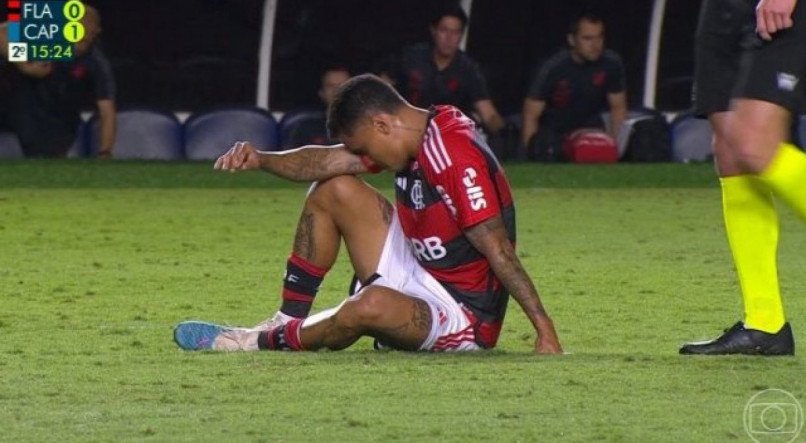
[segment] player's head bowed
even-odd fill
[[[386,82],[373,74],[363,74],[354,77],[343,84],[336,93],[336,97],[328,108],[327,125],[330,138],[335,139],[341,136],[351,136],[358,123],[379,113],[394,114],[407,102]]]

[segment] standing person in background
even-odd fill
[[[604,49],[605,24],[599,17],[584,15],[574,20],[567,36],[569,48],[561,50],[543,64],[524,101],[521,141],[527,148],[527,157],[545,160],[557,160],[564,137],[577,129],[586,128],[604,128],[604,122],[601,116],[603,112],[610,110],[609,130],[612,137],[616,139],[627,112],[627,104],[624,68],[620,56],[613,51]]]
[[[307,145],[322,145],[333,144],[328,136],[326,124],[326,109],[332,102],[335,97],[337,89],[351,77],[350,73],[346,68],[339,66],[334,66],[326,69],[323,73],[320,79],[321,83],[318,91],[318,95],[324,107],[320,113],[310,113],[310,115],[298,122],[294,124],[287,136],[282,142],[284,149]]]
[[[803,97],[806,78],[806,3],[802,0],[768,0],[754,1],[706,0],[702,6],[695,42],[695,107],[698,113],[708,116],[714,132],[713,148],[721,184],[724,222],[744,301],[744,318],[713,340],[686,344],[680,350],[681,354],[719,355],[724,354],[791,355],[796,351],[792,330],[784,315],[777,273],[778,215],[773,199],[773,194],[793,209],[802,219],[806,220],[806,155],[787,141],[792,119]]]
[[[489,134],[494,134],[504,128],[505,122],[494,105],[487,89],[486,82],[477,64],[464,52],[459,49],[468,21],[468,17],[462,8],[456,4],[439,14],[432,22],[430,28],[432,42],[417,44],[404,49],[400,57],[382,70],[381,77],[391,82],[406,100],[415,106],[426,107],[436,104],[449,104],[457,107],[469,116],[476,115]]]
[[[69,63],[53,62],[32,62],[12,63],[16,68],[11,82],[13,86],[7,105],[7,127],[17,134],[26,156],[64,157],[75,141],[77,131],[81,122],[80,112],[82,103],[88,95],[93,97],[97,108],[99,123],[100,157],[107,157],[111,155],[115,139],[115,83],[109,62],[96,43],[101,31],[101,19],[96,9],[86,5],[86,12],[81,21],[85,29],[85,37],[75,45],[75,60]],[[4,23],[0,28],[0,35],[4,35],[0,43],[0,56],[7,58],[8,45],[5,40],[6,30]]]

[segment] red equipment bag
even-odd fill
[[[618,161],[618,150],[616,141],[610,136],[601,130],[595,129],[579,129],[568,135],[563,144],[563,155],[567,161],[577,163],[614,163]]]

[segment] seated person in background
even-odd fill
[[[564,137],[579,128],[603,128],[604,124],[601,114],[609,109],[610,113],[609,131],[615,140],[627,112],[624,69],[621,59],[614,51],[604,49],[604,22],[598,17],[586,15],[574,20],[567,38],[570,49],[563,49],[545,62],[531,86],[523,106],[522,142],[526,148],[528,159],[557,160]]]
[[[12,89],[10,79],[15,68],[4,58],[0,58],[0,132],[5,132],[10,131],[6,122],[7,116],[9,99]],[[6,31],[2,24],[0,27],[0,45],[8,46],[4,39]]]
[[[432,42],[413,45],[405,49],[398,59],[381,69],[381,77],[391,82],[402,96],[414,106],[427,107],[436,104],[449,104],[457,107],[469,116],[476,116],[490,134],[496,133],[505,126],[505,122],[496,109],[490,97],[485,80],[477,64],[459,48],[467,24],[468,18],[460,6],[456,5],[439,14],[431,23]]]
[[[75,60],[69,63],[57,62],[31,62],[13,63],[11,82],[13,86],[8,98],[6,126],[18,136],[26,156],[64,157],[74,143],[81,120],[80,113],[82,103],[88,95],[93,97],[98,108],[100,149],[97,155],[105,157],[111,154],[115,138],[115,118],[116,110],[114,98],[115,86],[111,68],[108,61],[95,42],[101,31],[100,15],[94,8],[86,5],[86,13],[81,21],[85,28],[85,37],[75,45]],[[8,45],[6,41],[6,27],[4,23],[0,27],[0,57],[7,59]]]
[[[287,149],[307,145],[324,145],[333,144],[327,134],[326,121],[326,109],[332,102],[335,96],[336,90],[351,77],[350,73],[345,67],[335,66],[326,69],[321,77],[321,83],[318,94],[324,106],[320,113],[310,113],[310,116],[294,124],[294,126],[282,142],[282,148]]]

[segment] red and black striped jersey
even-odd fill
[[[511,242],[515,243],[515,212],[510,188],[500,164],[485,143],[478,138],[474,122],[453,106],[436,106],[431,108],[427,129],[417,158],[404,170],[396,174],[395,181],[398,213],[404,233],[411,243],[418,260],[425,269],[444,285],[455,299],[469,308],[478,319],[486,323],[500,324],[504,316],[509,294],[493,272],[487,260],[470,242],[463,230],[501,214]]]

